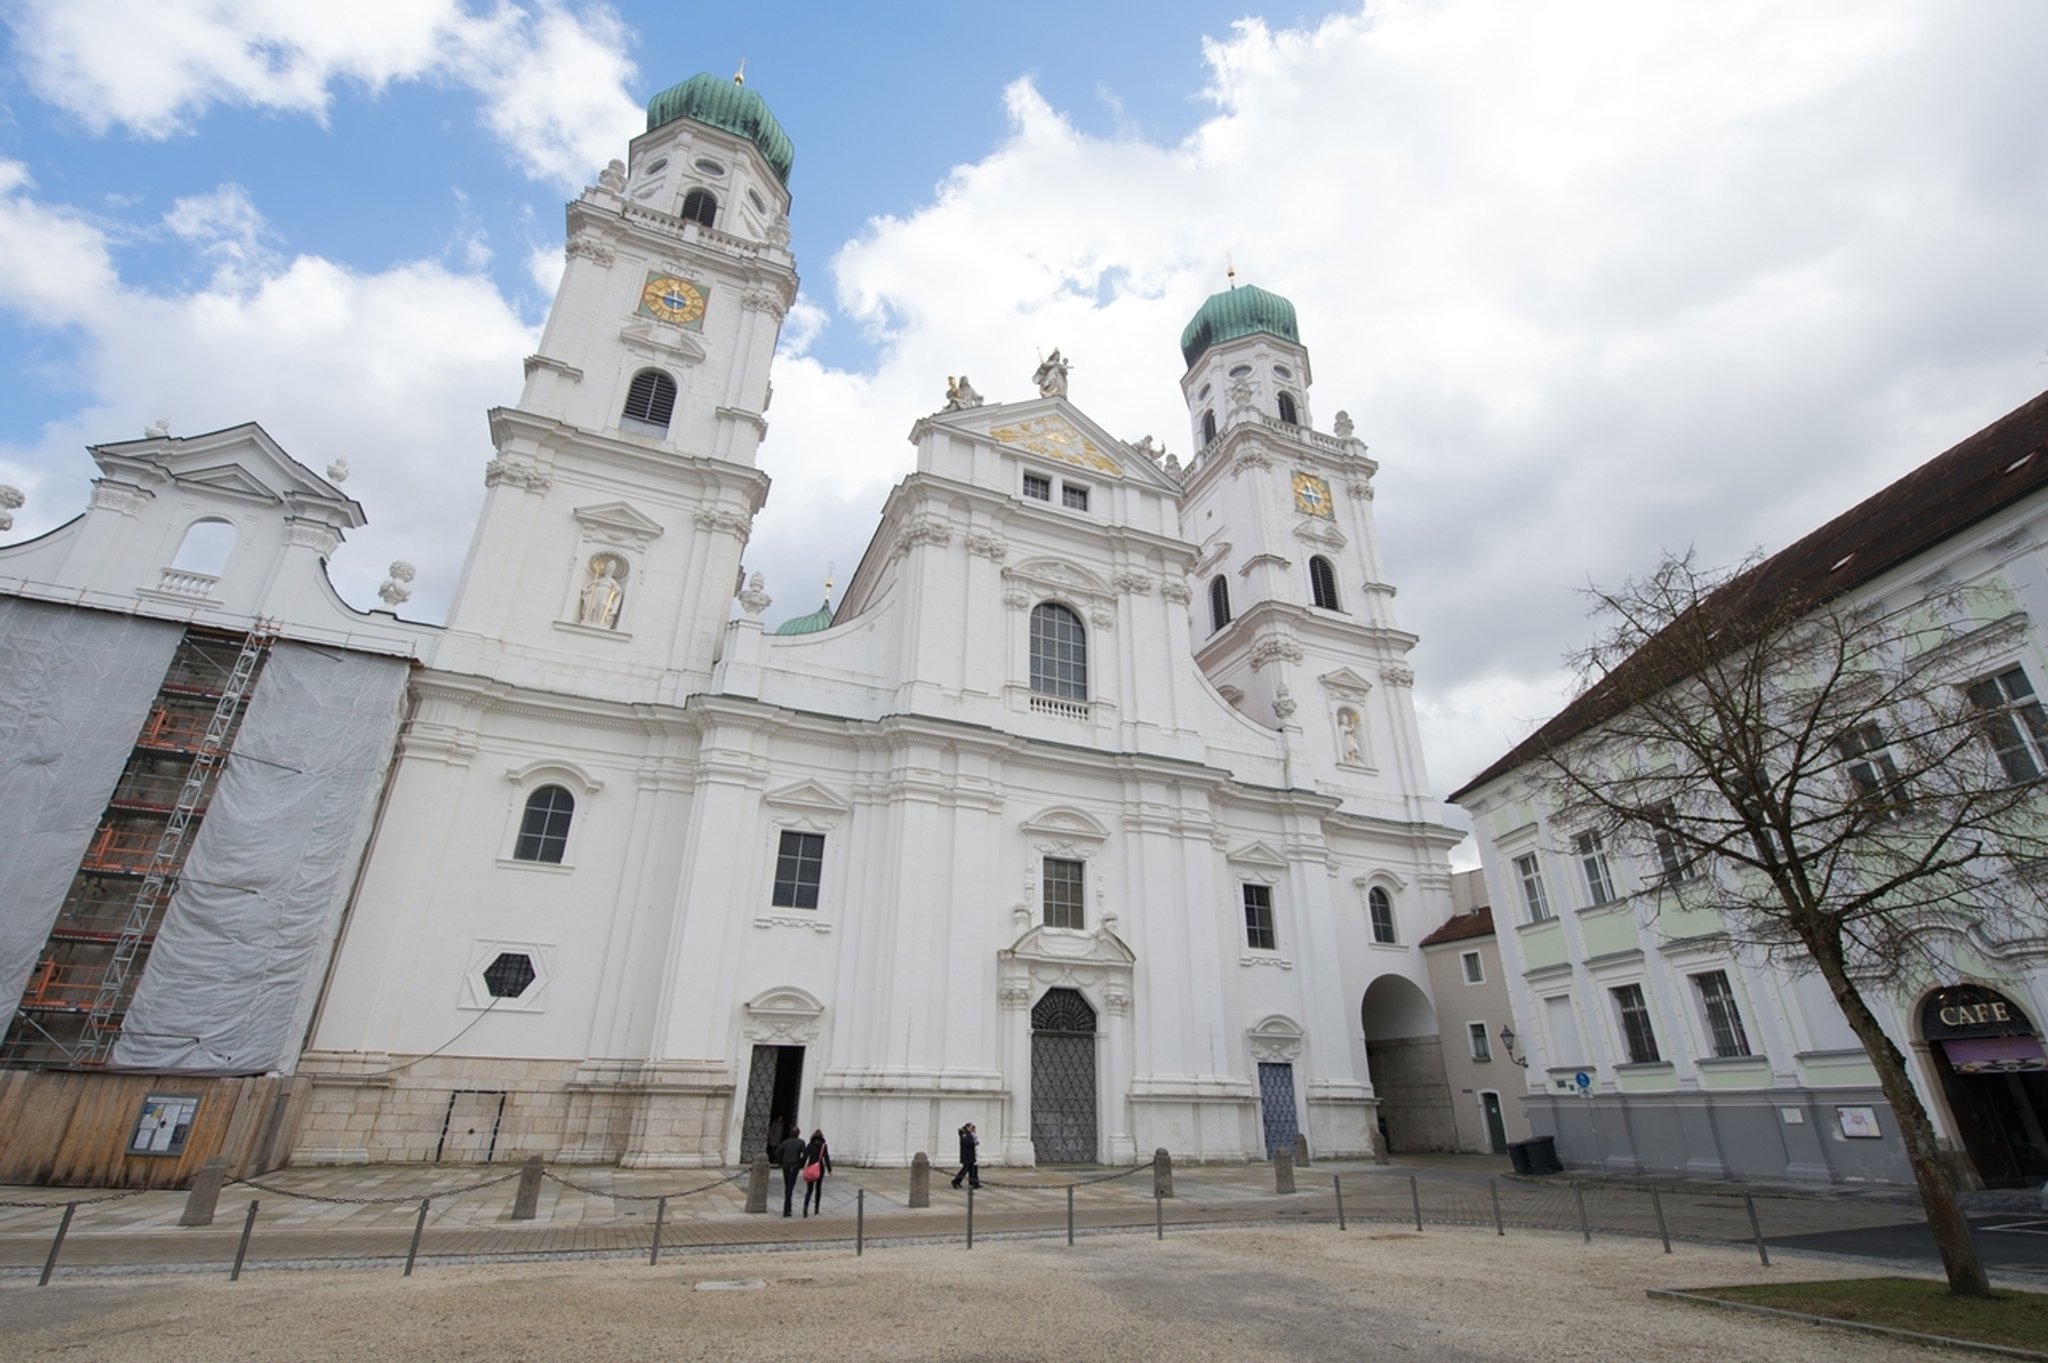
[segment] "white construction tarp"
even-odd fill
[[[13,598],[0,598],[0,850],[0,993],[10,1016],[29,979],[183,634],[180,625]]]
[[[407,661],[280,642],[266,659],[110,1059],[120,1068],[289,1071],[294,1063],[369,832],[395,741],[407,672]]]

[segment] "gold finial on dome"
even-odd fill
[[[1226,274],[1229,288],[1234,290],[1236,273],[1234,267],[1234,263],[1228,255],[1226,257]]]
[[[733,78],[733,84],[740,86],[744,86],[745,82],[745,70],[746,60],[744,57],[740,59],[738,67]]]

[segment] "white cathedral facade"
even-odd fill
[[[1182,338],[1194,455],[1188,464],[1113,437],[1070,402],[1057,352],[1029,401],[985,404],[964,381],[911,432],[917,456],[837,605],[766,632],[762,583],[741,581],[742,553],[770,480],[758,463],[779,326],[798,289],[787,226],[790,143],[753,90],[701,75],[654,98],[645,135],[568,209],[567,269],[518,405],[492,412],[486,498],[445,630],[363,615],[378,654],[411,670],[350,748],[390,767],[350,787],[360,866],[298,893],[306,933],[332,933],[332,960],[279,974],[276,1033],[304,1026],[292,1092],[272,1119],[297,1163],[545,1157],[646,1167],[725,1165],[758,1152],[777,1118],[825,1128],[841,1159],[886,1166],[949,1153],[955,1127],[978,1122],[989,1163],[1256,1159],[1304,1134],[1319,1155],[1448,1141],[1448,1108],[1419,939],[1449,915],[1449,830],[1427,789],[1402,631],[1376,551],[1372,461],[1340,412],[1331,435],[1314,429],[1309,360],[1287,300],[1247,286],[1208,299]],[[320,492],[360,521],[359,509],[248,427],[215,439],[106,447],[181,489],[148,505],[169,545],[194,516],[234,525]],[[59,1016],[58,970],[89,968],[77,900],[119,871],[66,845],[48,858],[67,905],[17,912],[24,1000]],[[297,613],[238,642],[226,596],[215,609],[178,608],[253,658]],[[196,980],[234,976],[255,938],[217,950]],[[175,897],[126,931],[140,962]],[[93,1036],[121,1025],[110,985],[86,1013]],[[105,746],[117,771],[135,721],[122,717]],[[204,576],[164,580],[189,596],[222,592]],[[27,1040],[58,1053],[53,1020]],[[154,654],[133,690],[157,688]]]

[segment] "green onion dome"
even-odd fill
[[[776,636],[797,636],[815,633],[831,628],[835,615],[828,598],[817,611],[785,622],[773,631]]]
[[[786,187],[794,158],[794,146],[760,95],[737,81],[702,72],[654,96],[647,105],[647,128],[649,132],[685,117],[752,141]]]
[[[1261,333],[1271,334],[1299,345],[1300,341],[1294,306],[1285,298],[1248,284],[1221,292],[1208,298],[1182,333],[1181,346],[1185,361],[1190,368],[1213,346],[1241,337]]]

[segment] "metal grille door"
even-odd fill
[[[1097,1159],[1097,1111],[1095,1047],[1095,1014],[1083,997],[1073,990],[1053,989],[1033,1009],[1031,1096],[1032,1134],[1035,1157],[1039,1163],[1087,1163]]]
[[[773,1103],[776,1083],[778,1047],[757,1045],[753,1047],[750,1073],[746,1095],[740,1158],[747,1161],[767,1149],[769,1137],[768,1128]]]
[[[1294,1151],[1298,1132],[1293,1079],[1291,1064],[1262,1062],[1258,1066],[1260,1092],[1266,1152],[1269,1158],[1278,1150]]]

